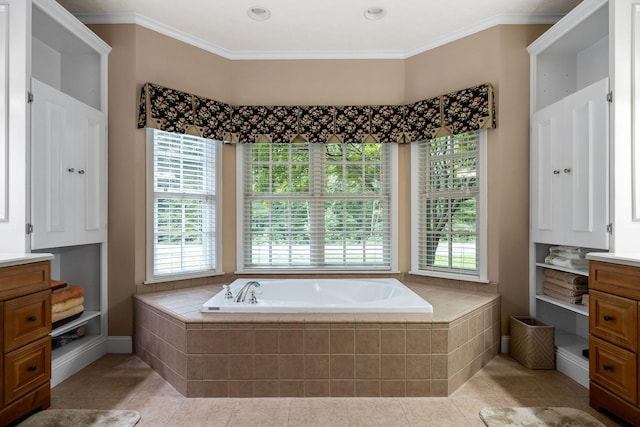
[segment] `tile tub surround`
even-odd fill
[[[134,296],[134,352],[186,397],[356,397],[448,396],[498,354],[500,337],[500,295],[428,285],[405,283],[430,302],[435,309],[432,315],[415,314],[275,313],[200,313],[201,304],[219,291],[221,284],[143,294]]]

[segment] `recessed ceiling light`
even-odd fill
[[[385,9],[381,7],[371,7],[367,9],[366,9],[364,13],[365,18],[369,20],[378,20],[383,18],[386,14],[386,9]]]
[[[248,16],[253,19],[258,21],[262,21],[266,20],[270,18],[271,14],[270,10],[264,7],[258,6],[252,6],[254,7],[250,7],[247,11]]]

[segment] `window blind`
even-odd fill
[[[418,182],[413,184],[418,185],[418,234],[417,257],[419,271],[436,271],[477,276],[479,271],[478,241],[480,233],[479,226],[479,179],[480,175],[478,170],[479,132],[471,132],[463,134],[443,137],[418,142]]]
[[[153,276],[162,276],[191,273],[215,270],[216,250],[216,203],[215,142],[203,138],[154,130],[153,135],[153,164],[154,170],[153,189],[154,193],[153,210]]]
[[[257,268],[298,268],[324,270],[391,269],[391,211],[390,207],[391,173],[390,148],[388,144],[319,144],[295,143],[291,144],[248,144],[243,146],[244,217],[243,236],[244,267],[248,269]]]

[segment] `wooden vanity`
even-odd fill
[[[50,405],[51,349],[51,313],[50,260],[53,256],[46,254],[0,254],[0,316],[2,323],[0,330],[0,345],[2,349],[2,362],[0,368],[2,383],[0,390],[0,418],[3,424],[13,422],[38,409],[47,409]]]
[[[640,329],[638,313],[640,309],[640,254],[636,257],[632,255],[622,256],[609,253],[589,254],[590,263],[589,274],[589,366],[590,388],[590,406],[598,410],[606,410],[636,425],[640,425],[640,408],[639,389],[640,359],[638,355],[638,333]]]

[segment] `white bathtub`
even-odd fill
[[[396,279],[385,278],[373,279],[238,279],[229,286],[234,296],[249,281],[256,281],[261,284],[259,288],[251,287],[255,292],[258,302],[253,304],[249,303],[249,293],[244,303],[225,298],[225,290],[220,292],[203,304],[202,312],[285,312],[289,313],[324,312],[368,312],[433,313],[433,308],[429,303]]]

